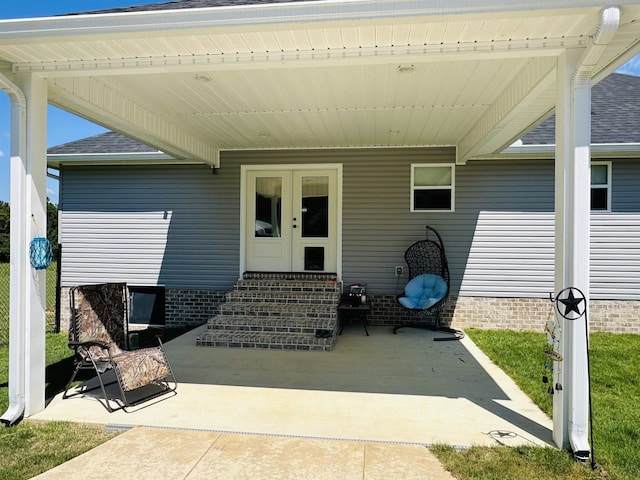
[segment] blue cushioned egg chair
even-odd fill
[[[430,226],[426,226],[426,238],[411,245],[406,251],[404,257],[408,267],[409,280],[404,289],[403,293],[397,298],[400,305],[412,314],[415,320],[409,323],[404,323],[393,328],[394,335],[401,328],[409,327],[420,328],[425,328],[452,333],[454,336],[435,340],[458,339],[463,337],[462,331],[440,326],[440,319],[441,313],[448,299],[450,287],[450,277],[448,264],[442,239],[436,230]]]

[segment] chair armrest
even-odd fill
[[[71,348],[78,347],[84,347],[88,348],[94,346],[107,350],[109,349],[109,345],[104,343],[95,341],[79,342],[69,341],[67,345]]]

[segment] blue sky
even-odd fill
[[[47,16],[136,5],[148,3],[160,3],[164,0],[51,0],[47,1],[39,0],[19,0],[17,1],[5,1],[0,9],[0,19],[21,18]],[[49,107],[48,118],[48,146],[53,146],[107,131],[99,126],[54,107]],[[10,105],[9,98],[4,92],[0,91],[0,201],[9,201],[10,192],[9,188],[10,156]],[[49,179],[47,183],[47,193],[52,202],[58,204],[58,188],[57,181]]]
[[[166,0],[57,0],[50,1],[34,0],[4,2],[0,11],[0,19],[35,17],[104,9],[150,3],[161,3]],[[53,107],[49,107],[48,118],[48,146],[53,146],[104,132],[104,128]],[[5,93],[0,91],[0,201],[9,201],[10,127],[10,105],[8,97]],[[618,70],[618,72],[640,76],[640,54]],[[49,179],[47,183],[47,193],[53,203],[58,203],[58,186],[56,181]]]

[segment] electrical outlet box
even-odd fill
[[[403,266],[395,266],[395,276],[397,276],[398,277],[403,275]]]

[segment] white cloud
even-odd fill
[[[5,155],[4,151],[0,150],[0,158],[4,157]]]
[[[47,187],[47,197],[49,201],[55,205],[57,205],[59,200],[58,195],[59,197],[59,193],[56,188],[55,190],[54,188]]]

